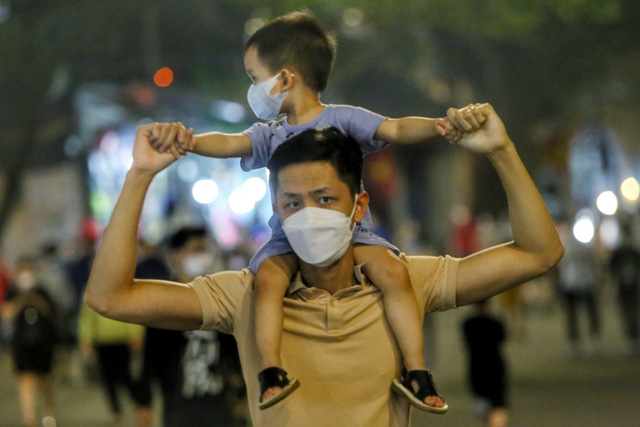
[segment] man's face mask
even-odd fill
[[[248,92],[247,98],[250,106],[257,117],[264,120],[270,120],[274,119],[279,115],[282,104],[289,92],[285,91],[271,95],[271,90],[275,87],[279,73],[273,77],[258,84],[251,85]]]
[[[353,230],[351,226],[352,219],[355,214],[357,195],[354,199],[354,208],[348,218],[341,212],[330,209],[311,207],[304,208],[287,218],[282,225],[285,233],[296,255],[306,263],[320,267],[325,267],[331,265],[342,257],[348,248],[352,238]]]

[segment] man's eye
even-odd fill
[[[321,204],[325,204],[329,203],[332,199],[332,198],[328,196],[324,196],[319,199],[320,203]]]
[[[285,207],[290,209],[295,208],[298,206],[298,202],[291,202],[287,204],[286,203]]]

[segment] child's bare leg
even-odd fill
[[[426,365],[423,350],[423,336],[422,323],[415,295],[406,266],[388,249],[382,246],[359,245],[355,246],[355,256],[358,263],[364,264],[363,269],[368,278],[382,291],[385,313],[399,346],[404,359],[405,366],[408,371],[415,370],[426,370]],[[430,396],[423,401],[430,406],[443,407],[444,403],[440,397]]]
[[[269,367],[281,367],[280,351],[283,320],[283,298],[291,279],[297,270],[297,257],[293,254],[285,254],[267,259],[261,263],[256,275],[255,282],[255,331],[260,367],[260,371]],[[274,387],[267,390],[262,397],[262,401],[267,399],[279,392],[282,388]]]

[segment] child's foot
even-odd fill
[[[275,404],[286,397],[299,387],[300,384],[298,380],[294,378],[287,378],[287,373],[283,369],[276,367],[271,367],[265,369],[258,374],[258,378],[260,383],[260,396],[259,409],[263,410]]]
[[[409,371],[403,370],[401,380],[394,379],[392,386],[393,391],[408,399],[410,404],[421,410],[439,414],[443,414],[447,412],[448,406],[444,401],[437,391],[431,374],[429,370],[415,370]]]

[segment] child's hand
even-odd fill
[[[192,128],[190,128],[183,134],[178,136],[175,143],[178,148],[186,154],[186,152],[192,152],[195,148],[198,139],[194,137],[194,132]]]
[[[186,155],[186,151],[182,146],[180,141],[184,141],[187,134],[193,134],[193,129],[187,130],[181,123],[177,122],[178,123],[165,123],[157,124],[157,133],[149,139],[151,146],[157,151],[161,153],[170,152],[176,159],[182,156]]]
[[[486,120],[487,116],[485,110],[481,108],[482,104],[471,104],[466,107],[460,109],[450,108],[447,111],[447,117],[439,120],[436,125],[436,131],[451,143],[456,143],[469,134],[479,129]]]

